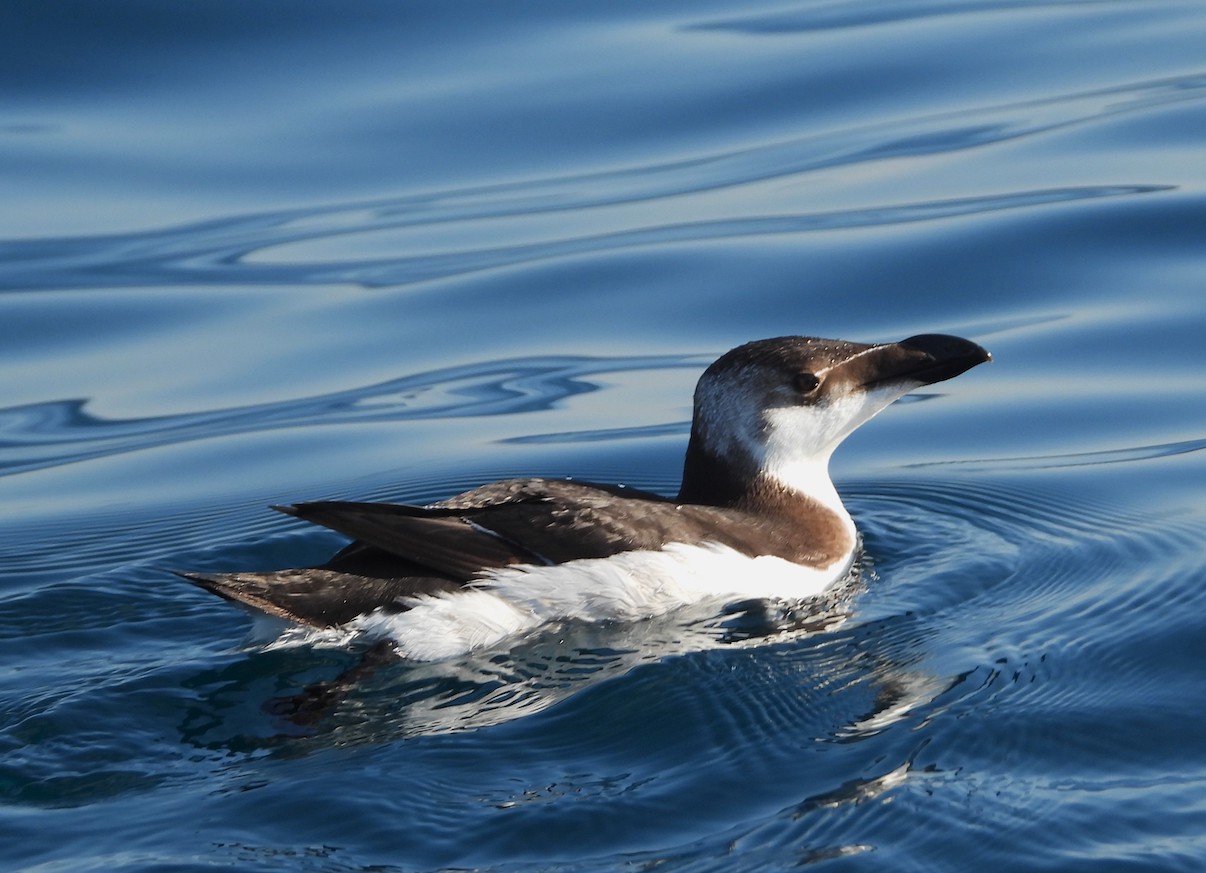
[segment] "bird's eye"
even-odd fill
[[[800,394],[807,395],[813,393],[818,387],[821,381],[813,373],[803,372],[795,375],[793,382],[795,388]]]

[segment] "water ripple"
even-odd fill
[[[1083,187],[1012,192],[1004,195],[964,198],[831,212],[736,218],[662,225],[552,241],[545,243],[371,262],[333,269],[313,265],[305,269],[311,280],[324,283],[347,282],[367,287],[397,286],[490,269],[583,254],[618,251],[638,247],[833,230],[887,226],[1097,198],[1150,193],[1169,190],[1167,186],[1135,185]],[[248,276],[247,281],[260,281]]]
[[[859,2],[819,3],[807,9],[730,19],[718,22],[693,25],[690,29],[723,31],[752,35],[777,35],[881,25],[998,11],[1019,11],[1070,8],[1077,9],[1094,5],[1119,5],[1119,0],[994,0],[971,2],[964,0],[901,0],[887,7],[876,0],[859,0]]]
[[[603,213],[600,208],[639,204],[852,165],[962,151],[1206,96],[1206,76],[1192,75],[1040,100],[870,125],[652,165],[315,208],[232,217],[157,231],[101,236],[0,242],[0,290],[26,290],[212,284],[287,285],[349,283],[368,287],[405,285],[543,259],[653,245],[846,228],[875,227],[1102,197],[1165,191],[1167,186],[1132,183],[1008,191],[1001,193],[825,212],[733,216],[730,203],[722,217],[670,224],[640,210]],[[505,246],[485,244],[490,230],[440,252],[371,258],[352,257],[350,240],[377,233],[521,216],[558,215],[569,211],[596,216],[587,233],[541,227],[540,238]],[[307,244],[344,239],[349,250],[333,260],[306,260]],[[403,237],[388,246],[393,251],[414,252],[416,242]]]
[[[1064,495],[979,481],[880,483],[854,490],[853,504],[869,501],[869,511],[860,515],[870,551],[877,556],[881,583],[869,585],[858,611],[866,617],[885,616],[879,639],[894,661],[928,635],[927,650],[941,638],[946,656],[963,665],[934,713],[949,712],[958,717],[972,710],[1015,707],[1100,710],[1147,694],[1159,684],[1134,656],[1151,645],[1153,625],[1162,639],[1173,640],[1196,632],[1193,617],[1199,613],[1202,593],[1167,556],[1199,553],[1204,541],[1199,518],[1127,511]],[[921,549],[912,547],[919,523],[932,534]],[[960,529],[988,531],[993,537],[949,536]]]
[[[1045,455],[921,462],[905,465],[911,467],[957,466],[968,471],[983,472],[995,470],[1037,470],[1126,463],[1172,457],[1192,453],[1206,449],[1206,438],[1115,449]]]
[[[521,445],[566,444],[600,442],[612,442],[617,440],[638,439],[666,436],[685,436],[690,433],[691,423],[688,419],[683,421],[622,428],[608,428],[525,435],[498,440],[500,443]]]
[[[0,476],[193,440],[244,433],[355,422],[380,422],[510,414],[547,409],[567,398],[600,389],[600,374],[656,369],[701,367],[707,359],[696,356],[661,355],[614,358],[575,356],[518,358],[483,362],[423,372],[355,388],[271,403],[134,419],[104,419],[87,412],[85,400],[60,400],[0,409]]]

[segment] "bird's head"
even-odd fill
[[[973,342],[954,336],[926,334],[895,343],[867,344],[808,337],[783,337],[750,342],[728,352],[706,369],[696,388],[693,424],[680,499],[686,502],[734,504],[746,499],[752,487],[771,485],[809,496],[825,504],[837,500],[827,469],[833,450],[853,431],[899,397],[919,387],[951,378],[991,358],[988,352]]]

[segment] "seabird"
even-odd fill
[[[353,541],[322,566],[257,573],[180,574],[217,595],[305,625],[327,627],[349,624],[386,633],[406,658],[436,660],[491,646],[548,622],[567,619],[634,621],[707,599],[728,602],[761,599],[796,601],[816,596],[848,575],[859,547],[857,531],[828,474],[832,451],[854,430],[907,391],[954,377],[992,358],[980,345],[958,337],[927,333],[895,343],[871,344],[795,336],[756,340],[729,351],[708,367],[697,384],[692,425],[679,494],[672,499],[622,486],[543,478],[509,479],[488,484],[427,506],[321,501],[273,508],[348,536]]]

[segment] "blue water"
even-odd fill
[[[0,6],[0,868],[16,871],[566,871],[997,870],[1121,871],[1206,869],[1206,510],[1206,6],[1192,0],[829,0],[825,2],[326,2],[69,0]],[[711,357],[747,339],[793,333],[882,341],[923,332],[961,333],[991,348],[996,362],[892,407],[840,449],[832,470],[867,543],[863,579],[846,616],[763,639],[695,614],[612,628],[568,625],[459,662],[356,670],[363,644],[280,644],[276,629],[170,575],[170,569],[265,569],[325,559],[342,541],[267,510],[266,504],[323,498],[429,501],[501,475],[558,474],[675,491],[695,378]]]

